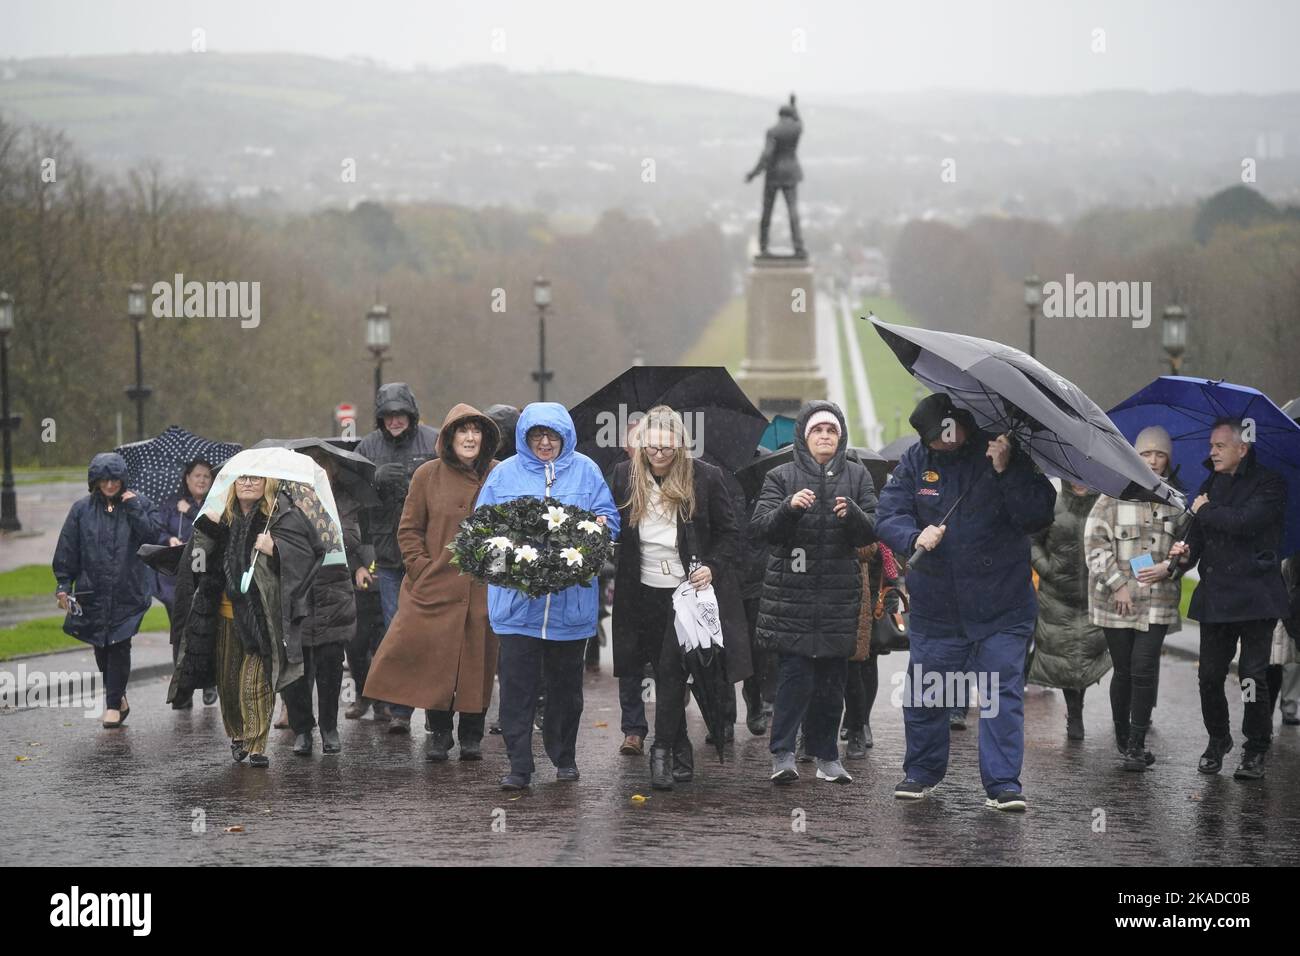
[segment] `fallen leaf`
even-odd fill
[[[634,804],[643,804],[647,802],[648,798],[640,794],[634,794],[631,798],[631,802]]]
[[[608,721],[597,721],[594,725],[595,728],[608,728]]]
[[[240,833],[245,831],[243,825],[233,825],[224,829],[224,832],[229,833]]]
[[[31,759],[30,757],[24,755],[20,755],[15,757],[16,762],[20,762],[27,761]]]
[[[1189,799],[1195,801],[1201,801],[1201,796],[1200,792],[1195,792],[1189,795]]]

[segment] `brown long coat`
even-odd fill
[[[439,433],[439,458],[421,465],[413,474],[397,533],[406,573],[400,590],[398,610],[372,662],[363,693],[368,698],[425,709],[478,713],[487,710],[496,668],[498,643],[489,626],[486,585],[450,565],[451,552],[447,550],[462,520],[471,514],[484,479],[497,462],[492,459],[500,441],[497,425],[476,409],[463,403],[452,408]],[[483,443],[473,476],[450,463],[456,460],[452,444],[457,426],[474,417],[483,431]]]

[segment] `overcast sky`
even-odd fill
[[[401,68],[422,64],[436,69],[490,61],[518,70],[569,70],[776,95],[793,88],[810,94],[935,89],[988,90],[1040,94],[1122,89],[1265,93],[1300,90],[1300,3],[1295,0],[914,0],[807,0],[801,3],[763,0],[354,0],[0,0],[0,57],[190,51],[194,29],[204,30],[208,50],[228,52],[286,51],[332,57],[364,56]]]

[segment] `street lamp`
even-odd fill
[[[375,304],[368,311],[366,317],[366,346],[375,358],[374,389],[376,397],[382,385],[382,367],[385,360],[385,353],[389,350],[391,343],[391,322],[387,305]]]
[[[538,310],[539,322],[539,369],[531,374],[539,386],[539,401],[545,402],[546,383],[552,379],[554,373],[546,369],[545,352],[545,314],[552,302],[551,287],[550,281],[540,276],[535,279],[533,286],[533,297],[534,303]]]
[[[1171,375],[1179,375],[1186,344],[1187,326],[1187,316],[1185,310],[1177,305],[1167,305],[1162,314],[1162,345],[1169,358]]]
[[[146,299],[144,287],[141,283],[132,283],[128,289],[127,315],[134,327],[136,380],[135,387],[126,389],[127,397],[136,403],[137,411],[137,440],[145,440],[144,418],[144,402],[152,394],[152,388],[143,384],[142,347],[142,330],[146,309]]]
[[[1036,322],[1037,312],[1042,302],[1042,280],[1036,275],[1030,275],[1024,279],[1024,303],[1029,313],[1029,345],[1028,354],[1032,357],[1036,357]]]
[[[0,481],[0,531],[20,531],[21,526],[17,516],[15,489],[12,462],[11,432],[17,428],[20,422],[19,416],[10,416],[8,369],[8,337],[14,326],[14,301],[7,292],[0,292],[0,420],[0,427],[3,431],[3,477]]]

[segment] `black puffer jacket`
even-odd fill
[[[412,390],[405,382],[383,384],[377,394],[376,430],[367,435],[355,450],[376,465],[374,485],[381,503],[370,510],[368,523],[377,567],[392,570],[403,569],[401,552],[396,540],[397,528],[405,502],[411,476],[420,464],[437,457],[438,430],[419,422],[419,412]],[[383,414],[405,413],[410,417],[410,425],[395,439],[383,426]]]
[[[862,589],[862,575],[855,548],[875,542],[874,519],[877,500],[870,475],[862,464],[846,460],[847,434],[844,417],[838,406],[826,401],[814,401],[805,406],[798,417],[793,460],[768,472],[751,520],[750,534],[768,546],[768,560],[757,625],[757,637],[770,650],[807,657],[850,657],[855,649]],[[815,461],[803,437],[808,419],[821,409],[832,412],[839,422],[840,440],[834,457],[823,467]],[[817,499],[807,511],[796,510],[791,503],[794,493],[808,487]],[[833,511],[836,497],[848,498],[849,512],[842,520]]]
[[[331,643],[343,643],[353,639],[357,624],[357,609],[354,594],[354,577],[356,569],[362,566],[358,553],[360,549],[359,505],[341,484],[337,482],[332,488],[340,518],[348,564],[323,565],[319,568],[306,595],[307,611],[301,627],[301,639],[303,647],[314,647]]]

